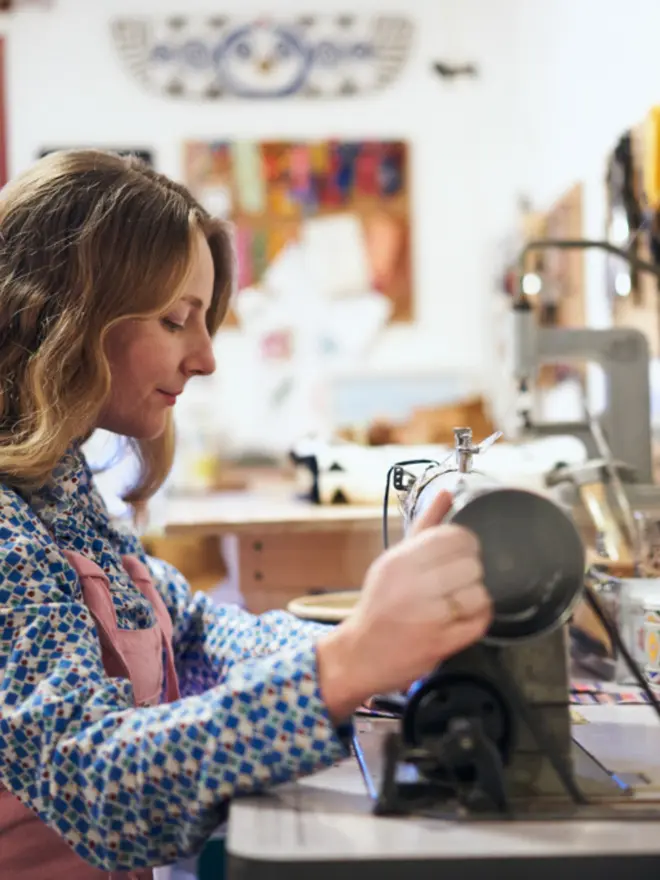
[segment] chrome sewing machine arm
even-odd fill
[[[468,483],[473,484],[477,481],[483,481],[484,486],[491,486],[493,481],[474,469],[474,457],[487,451],[503,434],[498,430],[477,445],[473,443],[472,429],[468,427],[458,427],[454,429],[454,451],[441,462],[431,464],[419,479],[413,474],[408,474],[407,482],[398,486],[399,490],[403,490],[402,506],[406,530],[413,519],[419,516],[429,503],[441,489],[451,492],[455,500],[461,496]],[[433,487],[431,491],[426,491],[429,486]]]

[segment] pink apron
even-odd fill
[[[96,564],[78,553],[63,551],[79,577],[84,601],[95,622],[100,642],[104,667],[108,677],[128,678],[133,686],[136,706],[152,706],[161,703],[163,688],[163,647],[166,655],[166,701],[171,702],[179,698],[179,693],[172,648],[172,624],[166,607],[155,587],[146,566],[133,556],[122,557],[123,567],[134,584],[153,606],[157,622],[151,629],[130,631],[118,629],[108,578]],[[129,880],[152,880],[152,869],[108,873],[95,868],[83,861],[56,832],[51,829],[0,784],[0,877],[15,880]]]

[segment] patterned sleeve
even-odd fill
[[[95,627],[82,599],[78,578],[52,542],[27,514],[15,509],[3,511],[0,538],[0,782],[62,836],[80,856],[106,872],[157,865],[194,853],[223,818],[228,800],[237,793],[248,793],[326,767],[347,753],[330,721],[319,691],[314,645],[304,638],[267,656],[254,656],[246,649],[243,661],[227,668],[220,686],[172,704],[134,709],[130,683],[105,676]],[[240,627],[231,638],[241,639]]]
[[[311,645],[330,627],[303,621],[284,611],[272,611],[256,616],[235,605],[219,605],[201,591],[192,595],[188,582],[176,568],[162,560],[148,557],[147,563],[155,583],[170,612],[174,627],[173,639],[179,684],[183,694],[201,693],[223,681],[236,664],[251,658],[271,656],[282,650],[304,649]]]

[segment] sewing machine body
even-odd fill
[[[566,632],[563,627],[533,641],[497,649],[499,661],[515,683],[528,708],[551,743],[558,757],[572,773],[572,750]],[[518,716],[513,719],[513,744],[508,764],[504,768],[504,779],[512,798],[532,805],[540,799],[569,800],[548,757],[539,746],[524,719]],[[484,674],[489,673],[498,680],[497,662],[493,662],[492,652],[476,648],[453,660],[460,666],[465,664]],[[506,682],[499,682],[503,692],[507,691]]]
[[[562,628],[533,642],[504,648],[477,646],[456,656],[442,666],[448,676],[457,675],[482,676],[506,696],[508,684],[497,675],[497,665],[501,662],[524,696],[528,711],[552,748],[552,757],[537,740],[535,734],[522,717],[515,715],[512,748],[503,769],[503,780],[509,801],[506,812],[488,803],[488,796],[457,797],[447,784],[444,774],[434,769],[434,757],[406,741],[406,721],[383,720],[360,727],[355,737],[356,751],[363,775],[372,794],[375,813],[381,815],[420,815],[447,820],[501,822],[502,818],[544,821],[580,819],[635,820],[657,820],[660,816],[660,794],[640,794],[622,779],[609,772],[573,740],[570,715],[566,639],[566,629]],[[578,802],[570,795],[555,769],[557,760],[561,761],[573,785],[584,801]]]

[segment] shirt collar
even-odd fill
[[[106,505],[95,483],[92,470],[79,443],[71,446],[53,470],[48,480],[42,487],[24,494],[25,500],[50,531],[56,539],[80,531],[105,535],[121,553],[137,553],[140,544],[133,531],[122,523],[114,522],[111,518]]]

